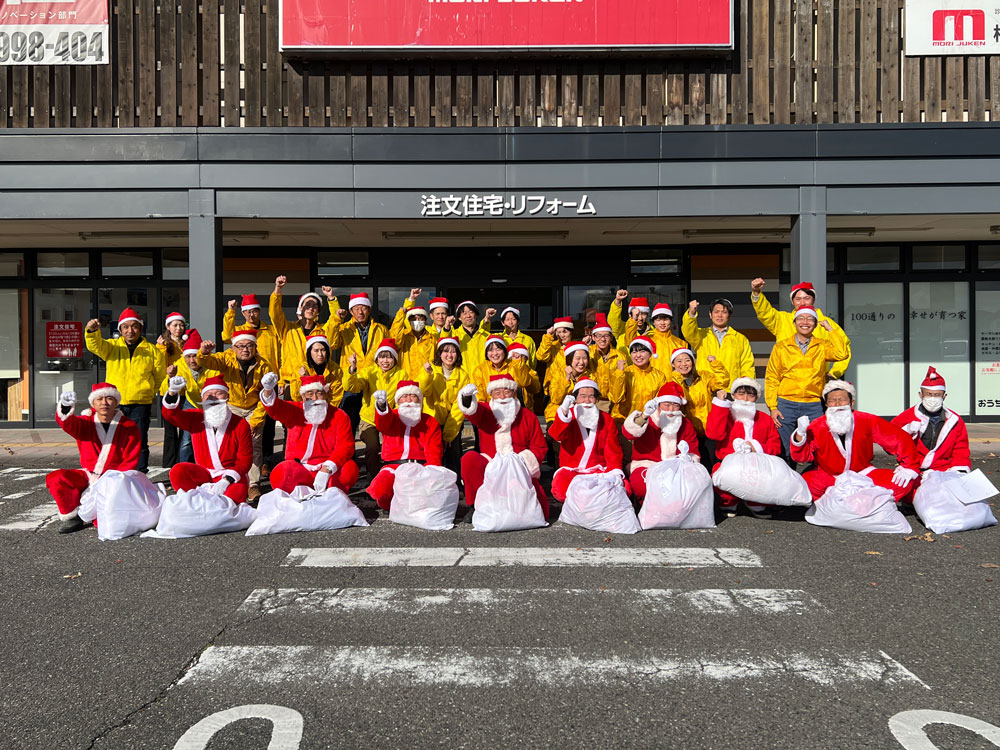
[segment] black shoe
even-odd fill
[[[63,534],[72,533],[84,529],[87,524],[77,515],[63,521],[58,528],[58,533]]]

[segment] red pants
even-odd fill
[[[209,471],[200,465],[193,463],[178,463],[171,468],[169,474],[170,481],[174,488],[178,491],[195,489],[202,484],[215,482],[220,480],[213,479]],[[236,503],[243,503],[247,500],[248,485],[245,480],[235,483],[231,483],[224,493],[228,497]]]
[[[272,488],[291,493],[295,487],[304,485],[312,488],[318,471],[311,471],[301,464],[292,460],[285,460],[276,465],[270,475],[270,483]],[[359,473],[358,465],[350,459],[343,467],[338,467],[338,471],[332,475],[327,487],[335,487],[342,490],[346,495],[357,480]]]
[[[379,507],[385,510],[390,509],[394,491],[394,473],[396,465],[383,467],[375,476],[366,489],[366,491],[376,502]]]
[[[467,505],[474,506],[477,493],[483,482],[485,470],[489,462],[487,458],[480,453],[471,450],[462,455],[461,468],[462,478],[464,486]],[[549,508],[548,497],[537,478],[532,478],[538,501],[542,509],[544,518],[548,521],[549,515]]]
[[[647,491],[646,478],[648,467],[642,467],[632,471],[629,476],[629,483],[631,487],[633,495],[636,499],[640,501],[644,500]]]
[[[583,474],[606,473],[612,470],[601,467],[593,467],[589,469],[578,469],[567,467],[558,468],[553,477],[551,487],[551,493],[553,498],[561,502],[565,501],[569,486],[574,478]],[[631,495],[630,483],[627,479],[624,483],[625,489],[627,494]]]
[[[906,487],[900,487],[892,483],[893,470],[887,469],[874,469],[866,475],[878,486],[887,489],[893,493],[894,500],[898,503],[914,489],[916,480],[912,482]],[[829,488],[834,485],[836,477],[821,469],[817,468],[804,473],[803,477],[808,485],[814,502]]]
[[[89,486],[88,473],[80,469],[59,469],[47,474],[46,483],[48,489],[55,501],[62,521],[77,516],[81,497],[83,493]]]

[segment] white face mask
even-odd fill
[[[517,415],[521,404],[514,398],[506,398],[504,399],[491,399],[490,404],[491,409],[500,426],[504,427],[508,426],[513,422]]]
[[[932,397],[925,397],[921,399],[921,404],[926,411],[932,413],[938,413],[943,407],[944,399],[941,397],[936,396]]]
[[[229,413],[228,402],[212,400],[203,402],[204,414],[206,424],[213,428],[218,428],[224,423]]]
[[[398,405],[398,414],[404,425],[411,427],[420,422],[422,414],[422,407],[420,403],[406,403]]]
[[[669,435],[676,435],[679,431],[683,416],[681,411],[674,411],[672,412],[658,412],[657,416],[658,420],[657,425],[662,433]]]
[[[578,403],[575,408],[576,416],[582,426],[588,430],[594,430],[598,425],[600,416],[600,412],[596,404],[587,403],[582,405]]]
[[[323,423],[328,413],[328,402],[322,399],[303,401],[304,418],[309,425],[319,425]]]
[[[425,321],[417,319],[411,320],[411,327],[415,333],[420,333],[425,329],[426,325]]]
[[[742,420],[753,419],[757,411],[755,402],[744,401],[740,400],[734,400],[731,405],[731,412],[734,419],[738,421]]]
[[[825,414],[827,420],[827,424],[832,433],[839,435],[845,435],[853,429],[853,412],[851,406],[845,405],[846,406],[827,407]]]

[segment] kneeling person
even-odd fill
[[[954,471],[965,473],[970,471],[970,450],[968,434],[964,420],[955,412],[943,406],[947,395],[945,379],[933,367],[929,367],[919,391],[920,403],[908,409],[893,419],[892,423],[908,434],[912,439],[919,458],[921,471]]]

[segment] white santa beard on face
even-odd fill
[[[406,403],[398,406],[398,414],[400,419],[405,425],[410,427],[414,426],[420,421],[422,413],[422,406],[418,403]]]
[[[326,417],[328,412],[328,404],[325,400],[317,399],[303,402],[304,417],[307,423],[311,425],[317,425],[322,424]]]
[[[213,428],[217,428],[221,426],[226,419],[229,412],[228,402],[215,402],[217,403],[204,404],[204,411],[205,421],[207,425]]]
[[[827,425],[832,433],[839,435],[845,435],[853,430],[854,417],[850,406],[840,406],[836,407],[829,407],[826,411],[825,415],[827,420]]]
[[[681,425],[682,417],[681,412],[660,412],[658,415],[658,426],[663,434],[670,436],[677,436]]]
[[[491,409],[498,423],[502,427],[510,426],[516,417],[520,408],[520,404],[515,398],[508,398],[504,399],[491,399],[490,404]]]
[[[582,426],[589,430],[594,430],[598,425],[600,412],[595,404],[577,404],[575,409],[577,418]]]
[[[757,411],[755,402],[736,400],[731,403],[731,412],[735,420],[740,421],[748,419],[752,421]]]

